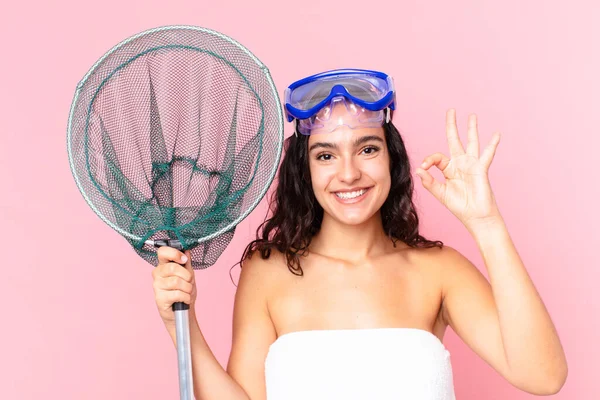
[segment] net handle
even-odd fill
[[[189,305],[183,302],[175,302],[172,306],[175,315],[176,327],[176,339],[178,363],[179,384],[180,394],[180,400],[194,400],[191,348],[189,320]],[[183,246],[179,240],[168,239],[170,240],[155,240],[154,245],[156,248],[166,246],[174,248],[183,252]]]

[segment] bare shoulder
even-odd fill
[[[255,291],[260,291],[262,295],[268,298],[272,288],[277,285],[277,283],[281,278],[283,270],[287,271],[285,255],[277,250],[272,250],[268,258],[263,258],[258,251],[254,252],[251,257],[244,260],[241,264],[241,270],[238,289],[249,287]]]
[[[444,283],[448,284],[458,277],[464,278],[466,273],[468,275],[479,271],[471,261],[458,250],[450,246],[444,245],[443,248],[435,248],[428,252],[426,252],[431,261],[431,265],[436,269],[438,274],[444,279]]]
[[[399,262],[408,267],[410,271],[419,275],[424,276],[426,280],[435,284],[441,284],[443,280],[443,274],[445,266],[453,262],[453,258],[456,257],[456,250],[445,245],[442,247],[412,247],[402,242],[401,244],[396,246],[395,252]]]
[[[438,283],[442,298],[445,298],[450,288],[455,287],[457,283],[467,284],[472,283],[479,283],[485,279],[481,273],[471,261],[456,249],[445,244],[443,247],[419,248],[413,248],[409,250],[408,256],[412,265],[416,265],[421,270]]]
[[[443,275],[456,269],[467,268],[471,267],[472,265],[467,258],[454,248],[445,244],[443,247],[419,248],[412,248],[409,252],[409,256],[414,263],[426,268],[430,269],[435,273]]]

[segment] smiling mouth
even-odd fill
[[[367,189],[360,189],[362,190],[358,190],[349,192],[335,192],[334,194],[339,198],[343,200],[347,200],[356,198],[361,196],[369,190]]]

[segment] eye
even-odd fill
[[[365,154],[370,155],[374,154],[380,150],[377,146],[368,146],[364,148],[363,151]]]
[[[317,155],[316,159],[320,161],[327,161],[331,160],[332,155],[327,153],[322,153],[318,155]]]

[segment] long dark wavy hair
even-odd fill
[[[308,155],[308,137],[297,132],[284,141],[285,153],[277,177],[277,188],[270,198],[269,203],[270,218],[266,219],[257,229],[256,238],[247,245],[239,263],[240,265],[258,251],[263,259],[268,259],[274,248],[285,255],[288,268],[293,274],[303,276],[303,271],[300,264],[300,257],[306,255],[312,239],[319,230],[323,219],[323,209],[316,199],[312,188]],[[384,124],[385,138],[390,158],[391,185],[389,195],[380,210],[384,229],[395,245],[398,240],[413,248],[443,247],[442,241],[430,241],[419,234],[419,219],[412,198],[414,188],[410,170],[410,164],[404,143],[399,132],[391,121]]]

